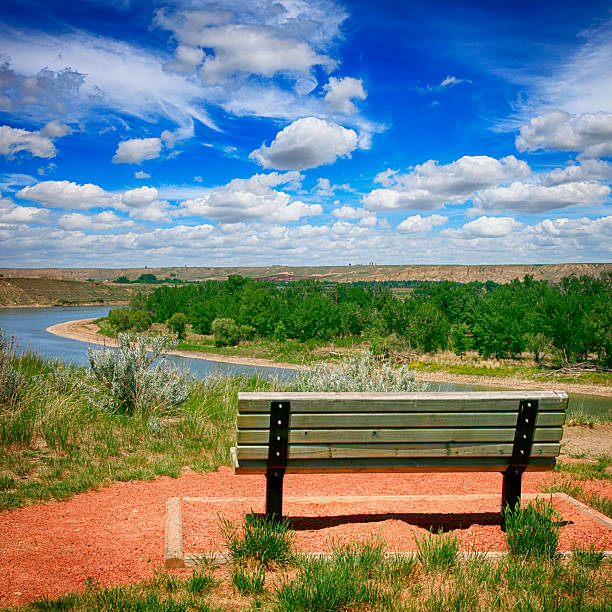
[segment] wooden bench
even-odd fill
[[[282,489],[284,473],[369,472],[503,472],[502,509],[507,505],[514,507],[521,495],[521,479],[524,471],[545,471],[553,468],[559,453],[568,400],[566,393],[557,391],[511,391],[503,392],[355,393],[270,393],[244,392],[238,394],[237,443],[231,450],[234,474],[265,473],[267,478],[266,497],[266,516],[278,519],[282,514]]]

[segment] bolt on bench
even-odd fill
[[[231,450],[234,474],[266,473],[266,516],[277,520],[282,514],[283,476],[287,473],[364,472],[441,472],[466,471],[503,473],[502,500],[502,528],[504,506],[514,507],[521,495],[521,482],[523,471],[552,471],[559,453],[568,400],[566,392],[557,391],[500,392],[356,393],[271,393],[243,392],[238,394],[237,443]]]

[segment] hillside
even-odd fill
[[[61,306],[95,304],[115,304],[128,302],[132,292],[139,289],[139,286],[127,288],[126,287],[98,282],[87,282],[71,280],[62,280],[46,278],[5,278],[0,278],[0,307],[39,306]]]
[[[187,281],[216,280],[224,279],[232,273],[252,278],[285,281],[303,279],[315,279],[339,282],[392,280],[423,280],[438,281],[447,280],[465,283],[472,281],[506,283],[529,274],[538,280],[558,281],[562,278],[573,274],[578,275],[598,276],[604,272],[612,272],[612,263],[599,264],[582,263],[578,264],[556,264],[534,265],[530,264],[465,266],[461,265],[379,265],[300,267],[277,266],[263,267],[175,267],[151,268],[0,268],[0,277],[22,277],[79,280],[112,281],[121,276],[134,280],[144,273],[150,273],[161,279],[167,277]]]

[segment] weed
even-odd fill
[[[245,516],[240,535],[235,524],[219,516],[221,531],[233,562],[239,564],[244,564],[248,562],[253,562],[267,568],[273,565],[280,566],[287,565],[293,558],[292,548],[293,542],[293,536],[289,529],[289,522],[286,518],[281,521],[274,521],[252,514]]]
[[[604,552],[595,548],[594,544],[592,542],[588,547],[575,544],[572,551],[574,561],[579,565],[587,567],[598,567],[603,561],[605,557]]]
[[[530,504],[522,509],[519,501],[514,508],[507,507],[503,510],[506,530],[506,539],[511,555],[517,557],[526,557],[531,556],[551,559],[555,554],[559,537],[559,527],[557,523],[561,518],[554,508],[551,500],[536,499],[535,505]]]
[[[195,595],[209,590],[215,586],[217,582],[213,576],[207,573],[197,572],[194,570],[191,577],[187,579],[187,590]]]
[[[0,491],[6,491],[11,489],[15,486],[15,482],[14,478],[11,477],[4,474],[0,474]]]
[[[232,583],[235,591],[243,595],[251,594],[256,595],[264,593],[265,573],[264,567],[258,566],[252,572],[236,566],[232,571]]]
[[[459,547],[458,538],[450,533],[444,535],[441,528],[437,534],[433,534],[431,531],[420,537],[416,535],[415,540],[417,548],[417,555],[418,559],[427,571],[433,571],[446,569],[452,566],[456,563]]]
[[[384,589],[382,584],[368,579],[372,574],[381,573],[381,564],[384,558],[379,556],[376,547],[368,546],[369,550],[363,550],[361,543],[337,548],[329,560],[316,557],[303,559],[297,576],[290,580],[282,580],[274,596],[273,609],[285,612],[314,611],[337,612],[335,611],[389,606],[391,599],[390,593]],[[377,565],[371,567],[364,564],[365,559],[378,559]]]

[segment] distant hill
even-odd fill
[[[63,280],[47,278],[9,278],[5,276],[0,281],[0,307],[35,306],[63,306],[93,304],[116,304],[127,303],[133,291],[140,287],[135,285],[135,289],[104,283],[91,281],[87,282],[71,280]]]
[[[159,279],[170,279],[184,281],[221,280],[234,273],[251,278],[280,281],[304,279],[314,279],[338,282],[394,280],[423,280],[438,281],[447,280],[465,283],[472,281],[506,283],[529,274],[537,280],[558,281],[562,278],[573,274],[578,275],[598,276],[604,272],[612,272],[612,263],[595,264],[591,263],[574,264],[554,264],[534,265],[530,264],[465,266],[461,265],[376,265],[301,267],[275,266],[265,267],[184,267],[140,268],[0,268],[0,275],[5,278],[19,277],[77,280],[112,281],[122,276],[134,281],[142,274],[153,274]]]

